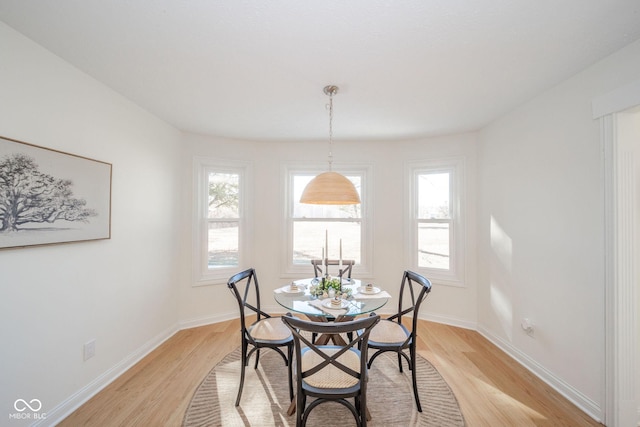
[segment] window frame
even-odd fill
[[[410,243],[406,247],[406,262],[414,271],[424,275],[439,284],[458,287],[467,287],[464,283],[465,275],[465,212],[466,206],[465,183],[465,161],[463,157],[451,157],[447,158],[427,159],[406,164],[407,195],[408,219],[405,231],[406,241]],[[418,180],[419,175],[445,172],[450,173],[450,213],[451,219],[447,221],[437,220],[431,221],[420,219],[418,210],[419,204],[419,189]],[[434,268],[418,267],[418,230],[419,224],[427,222],[450,222],[449,234],[450,238],[449,246],[450,266],[448,270]]]
[[[251,262],[250,246],[247,239],[251,234],[249,217],[251,198],[250,186],[252,174],[252,163],[232,161],[206,157],[194,157],[194,187],[193,249],[192,283],[194,287],[226,283],[227,279],[238,271],[245,269]],[[209,229],[208,206],[208,189],[210,172],[238,174],[239,215],[238,222],[238,266],[218,268],[213,270],[208,268],[208,235]]]
[[[313,271],[311,264],[293,264],[293,227],[296,220],[293,216],[293,181],[294,175],[316,175],[327,171],[326,163],[316,163],[312,164],[306,164],[284,165],[282,174],[283,184],[283,228],[285,237],[281,255],[282,262],[281,267],[282,277],[287,278],[312,277]],[[353,266],[352,276],[368,277],[372,275],[371,261],[372,257],[372,227],[373,221],[370,207],[373,203],[371,188],[372,166],[362,164],[338,164],[334,162],[331,169],[344,175],[359,175],[361,179],[360,195],[361,199],[361,234],[360,263]],[[345,255],[346,260],[349,255]]]

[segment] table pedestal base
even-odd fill
[[[347,343],[344,340],[339,334],[322,334],[316,339],[315,343],[318,345],[327,345],[331,341],[334,345],[341,346],[346,346]],[[317,322],[322,322],[327,323],[331,319],[324,316],[316,316],[307,314],[306,316],[312,321]],[[339,315],[332,321],[337,322],[346,322],[354,320],[355,316],[343,315]]]

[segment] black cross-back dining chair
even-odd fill
[[[326,261],[327,262],[327,266],[325,266],[325,260],[318,259],[314,259],[310,261],[314,268],[314,277],[318,278],[324,275],[327,271],[323,271],[323,267],[328,269],[328,266],[335,266],[339,266],[339,260],[335,260],[331,259]],[[351,279],[352,271],[353,267],[355,264],[355,260],[342,260],[342,270],[338,269],[337,272],[338,272],[337,276],[341,278],[346,278]]]
[[[327,323],[314,322],[296,318],[289,313],[281,319],[291,330],[294,338],[296,357],[296,427],[305,426],[309,415],[316,406],[329,401],[335,401],[348,408],[354,416],[357,426],[366,427],[367,422],[366,399],[367,377],[367,358],[369,333],[380,320],[380,316],[373,314],[368,317],[345,322]],[[324,345],[316,345],[309,339],[309,333],[325,334],[330,333],[350,333],[356,337],[344,346]],[[307,407],[306,402],[307,396],[315,398]],[[353,404],[346,399],[354,398]],[[360,330],[359,334],[352,333]]]
[[[368,365],[369,369],[376,358],[384,352],[396,352],[398,356],[399,371],[403,373],[402,358],[406,360],[412,373],[413,392],[418,411],[422,412],[417,386],[415,365],[416,359],[416,338],[418,322],[418,314],[422,303],[431,291],[431,282],[426,278],[412,271],[405,271],[401,282],[398,309],[397,313],[381,321],[372,331],[369,338],[369,348],[378,350],[369,358]],[[402,318],[408,314],[412,315],[411,331],[402,323]],[[404,351],[409,349],[409,355]]]
[[[292,369],[293,343],[293,337],[290,331],[282,322],[279,317],[272,317],[260,309],[260,297],[258,281],[255,269],[251,268],[234,275],[229,279],[227,285],[236,299],[239,307],[241,324],[241,374],[238,393],[235,406],[239,406],[244,384],[245,370],[251,356],[255,351],[255,363],[254,370],[258,368],[260,348],[270,348],[279,353],[283,358],[288,370],[288,379],[290,399],[293,399]],[[256,321],[247,326],[247,313],[256,315]],[[280,348],[287,347],[287,356]]]

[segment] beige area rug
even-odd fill
[[[183,427],[208,426],[295,426],[295,417],[286,414],[290,403],[288,393],[286,368],[281,357],[273,351],[266,349],[261,350],[260,364],[257,370],[253,369],[255,358],[251,358],[246,374],[243,394],[239,408],[234,406],[240,375],[240,349],[238,348],[223,359],[205,378],[196,390],[184,417]],[[417,362],[417,376],[423,413],[418,412],[413,398],[410,373],[405,366],[404,373],[398,372],[396,355],[392,353],[379,355],[370,370],[367,397],[367,404],[372,418],[367,425],[374,427],[383,426],[432,426],[445,427],[464,426],[465,422],[455,396],[448,385],[430,362],[419,356]],[[340,404],[329,402],[316,407],[310,415],[306,426],[341,426],[355,425],[355,420],[349,411]]]

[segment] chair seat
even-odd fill
[[[248,328],[249,333],[255,340],[270,341],[278,341],[285,340],[292,337],[291,331],[289,329],[282,321],[280,317],[272,317],[259,320]]]
[[[396,344],[400,345],[405,342],[410,334],[408,330],[403,326],[396,322],[387,320],[381,320],[371,331],[369,340],[371,346],[375,343],[392,344]]]
[[[349,388],[355,386],[359,383],[359,379],[346,373],[333,365],[328,365],[320,371],[303,379],[309,386],[318,388],[331,389],[338,389]],[[360,352],[354,349],[350,349],[336,359],[344,365],[356,371],[360,370]],[[302,370],[306,371],[323,362],[323,358],[311,349],[307,348],[302,350],[303,351],[301,360],[302,364]],[[332,355],[340,351],[340,347],[333,349],[324,349],[325,354]]]

